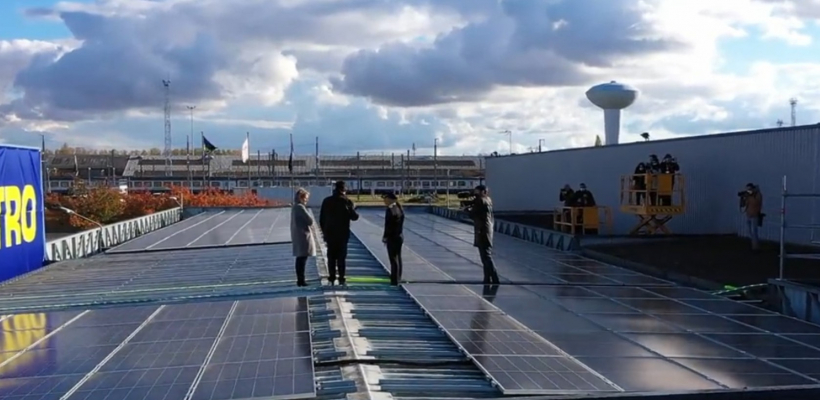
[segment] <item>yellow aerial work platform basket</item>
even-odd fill
[[[630,230],[631,235],[644,234],[650,235],[659,234],[672,234],[666,224],[676,216],[684,214],[686,205],[685,190],[685,177],[680,174],[648,174],[627,175],[621,176],[620,189],[620,208],[622,213],[637,215],[639,222]]]
[[[562,207],[556,208],[553,217],[553,221],[554,229],[564,233],[568,233],[573,235],[580,234],[594,234],[607,233],[611,233],[612,227],[612,217],[611,208],[604,206],[594,206],[592,207]]]

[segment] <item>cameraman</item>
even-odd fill
[[[745,213],[747,226],[751,242],[752,250],[757,251],[759,247],[758,227],[762,226],[764,214],[762,212],[763,198],[758,186],[752,183],[748,183],[743,191],[737,193],[740,201],[740,210]]]

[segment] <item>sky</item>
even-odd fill
[[[172,147],[200,146],[201,133],[218,147],[238,149],[249,133],[251,152],[286,151],[292,134],[296,153],[313,153],[317,136],[321,154],[403,153],[415,145],[418,154],[431,154],[436,140],[442,155],[510,153],[509,137],[501,131],[511,131],[512,152],[525,152],[540,145],[545,149],[591,146],[603,131],[603,113],[584,96],[589,87],[614,80],[639,89],[638,101],[623,111],[621,142],[638,141],[643,131],[655,139],[774,127],[779,119],[790,125],[789,98],[797,98],[797,124],[820,123],[820,0],[230,0],[1,0],[0,5],[0,142],[38,147],[44,137],[49,148],[67,145],[104,149],[138,149],[164,146],[164,80],[170,80]]]

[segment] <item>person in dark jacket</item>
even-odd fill
[[[572,207],[572,202],[574,198],[574,191],[569,184],[565,184],[563,188],[560,190],[559,199],[562,203],[564,207]]]
[[[359,216],[352,201],[347,198],[345,181],[337,181],[334,185],[333,194],[323,200],[320,211],[320,226],[327,249],[328,281],[332,286],[335,282],[338,274],[338,283],[343,286],[345,282],[347,247],[350,235],[350,222],[358,220]]]
[[[499,284],[499,279],[492,256],[492,249],[494,221],[492,201],[488,194],[487,188],[483,185],[480,185],[475,188],[475,198],[472,204],[467,210],[468,214],[474,222],[474,246],[478,248],[483,268],[484,277],[482,281],[486,284]]]
[[[672,154],[666,154],[660,164],[660,174],[666,174],[673,175],[679,172],[680,168],[675,158],[670,155]],[[672,195],[660,195],[658,201],[659,199],[659,205],[666,206],[672,205]],[[674,176],[672,176],[672,188],[674,191],[674,182],[675,184]]]
[[[390,275],[391,285],[398,285],[401,280],[403,266],[402,261],[403,231],[403,226],[405,218],[404,212],[402,207],[398,202],[397,196],[391,192],[383,196],[384,202],[386,206],[383,238],[383,242],[386,246],[391,269]]]
[[[634,190],[639,190],[635,194],[636,205],[643,205],[646,199],[646,175],[648,172],[648,168],[647,164],[643,162],[639,162],[634,171],[633,184]]]
[[[589,191],[584,183],[580,183],[579,190],[575,192],[573,202],[575,207],[592,207],[596,206],[595,198],[594,198],[593,194]]]

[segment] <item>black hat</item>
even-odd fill
[[[385,194],[384,195],[383,193],[382,198],[394,200],[397,200],[397,197],[395,193],[390,192]]]
[[[482,191],[482,192],[487,190],[487,187],[484,185],[479,185],[475,187],[475,190]]]
[[[334,189],[337,191],[344,191],[346,190],[346,186],[345,181],[341,180],[334,182]]]

